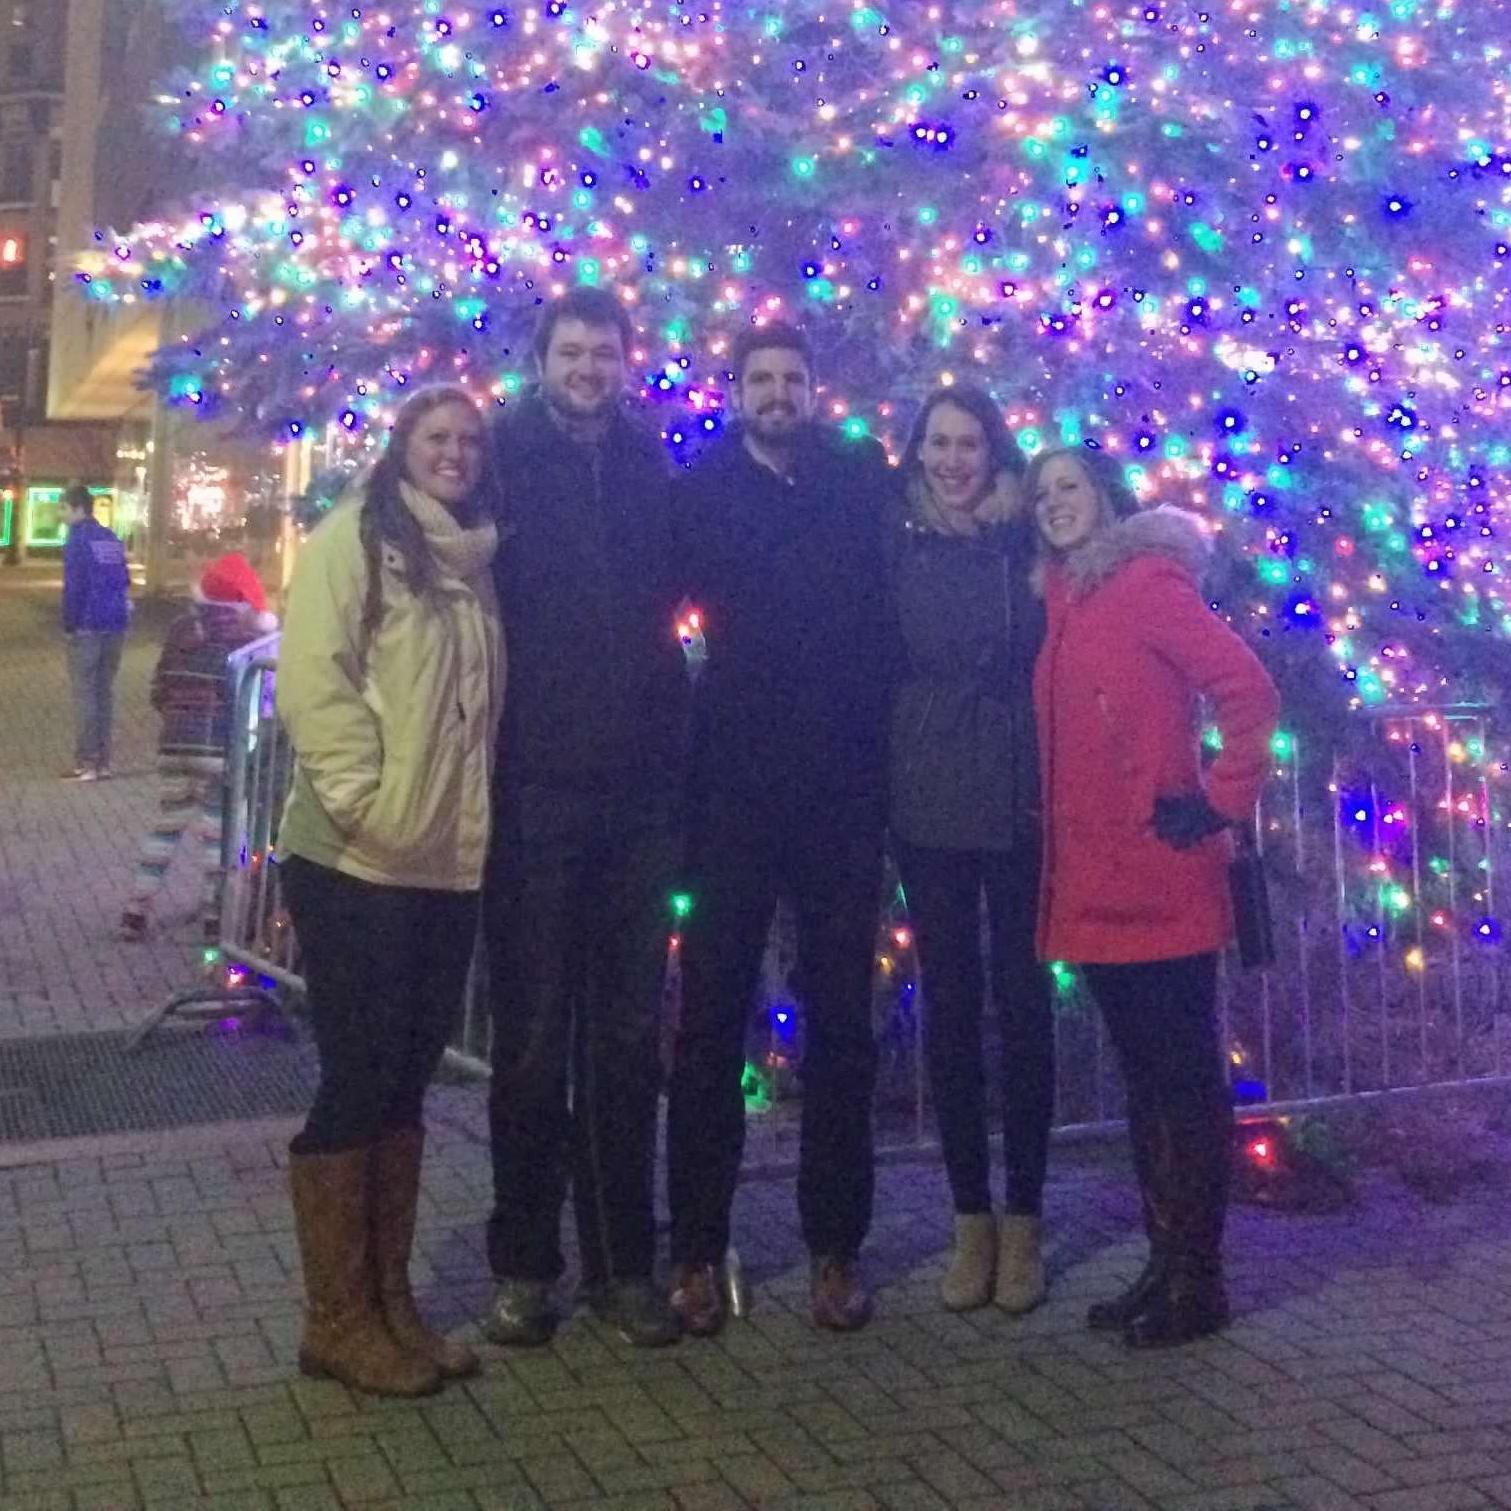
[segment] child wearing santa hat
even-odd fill
[[[234,552],[220,556],[206,567],[194,592],[194,608],[170,624],[152,683],[151,702],[162,718],[157,766],[161,789],[158,817],[144,841],[132,889],[121,918],[120,937],[131,942],[145,938],[154,901],[161,891],[177,845],[187,832],[195,837],[202,877],[201,901],[205,942],[218,940],[221,887],[221,845],[226,757],[231,710],[227,658],[231,652],[278,627],[267,607],[263,586],[245,555]]]

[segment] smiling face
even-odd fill
[[[735,390],[735,405],[741,420],[758,441],[778,445],[790,440],[813,416],[814,400],[811,374],[803,353],[783,347],[757,348],[749,354]]]
[[[979,420],[965,410],[947,401],[935,405],[928,417],[918,453],[919,465],[936,500],[947,516],[968,519],[989,490],[991,480],[988,438]]]
[[[580,420],[593,420],[603,415],[619,401],[628,380],[627,356],[620,331],[615,326],[591,324],[567,316],[556,321],[541,363],[542,387],[548,401],[563,415]]]
[[[403,460],[404,476],[417,488],[452,509],[474,497],[482,475],[484,436],[482,419],[472,405],[458,400],[443,402],[422,416],[409,437]]]
[[[1073,457],[1061,456],[1050,459],[1039,472],[1033,503],[1036,521],[1046,543],[1056,552],[1067,552],[1085,543],[1105,522],[1108,512],[1100,493],[1084,468]]]

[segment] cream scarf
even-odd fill
[[[1022,491],[1016,478],[1006,470],[998,472],[992,486],[967,516],[969,527],[963,529],[961,516],[946,510],[941,506],[920,469],[915,469],[907,484],[909,518],[915,526],[937,533],[964,538],[975,538],[995,527],[1015,519],[1021,512],[1023,505]]]
[[[498,546],[498,527],[491,519],[475,526],[462,526],[442,503],[405,480],[401,480],[399,486],[404,503],[420,525],[433,556],[444,573],[464,583],[470,584],[488,570]]]

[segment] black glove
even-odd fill
[[[1157,837],[1177,850],[1184,851],[1228,827],[1228,823],[1210,804],[1202,793],[1175,797],[1156,798],[1153,825]]]

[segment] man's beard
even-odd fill
[[[562,414],[571,418],[589,420],[600,418],[608,414],[615,406],[616,396],[611,392],[605,392],[589,397],[568,391],[552,391],[547,394],[548,401]]]
[[[796,435],[802,429],[803,418],[795,407],[786,405],[774,405],[766,407],[747,419],[748,429],[759,439],[769,441],[783,441]]]

